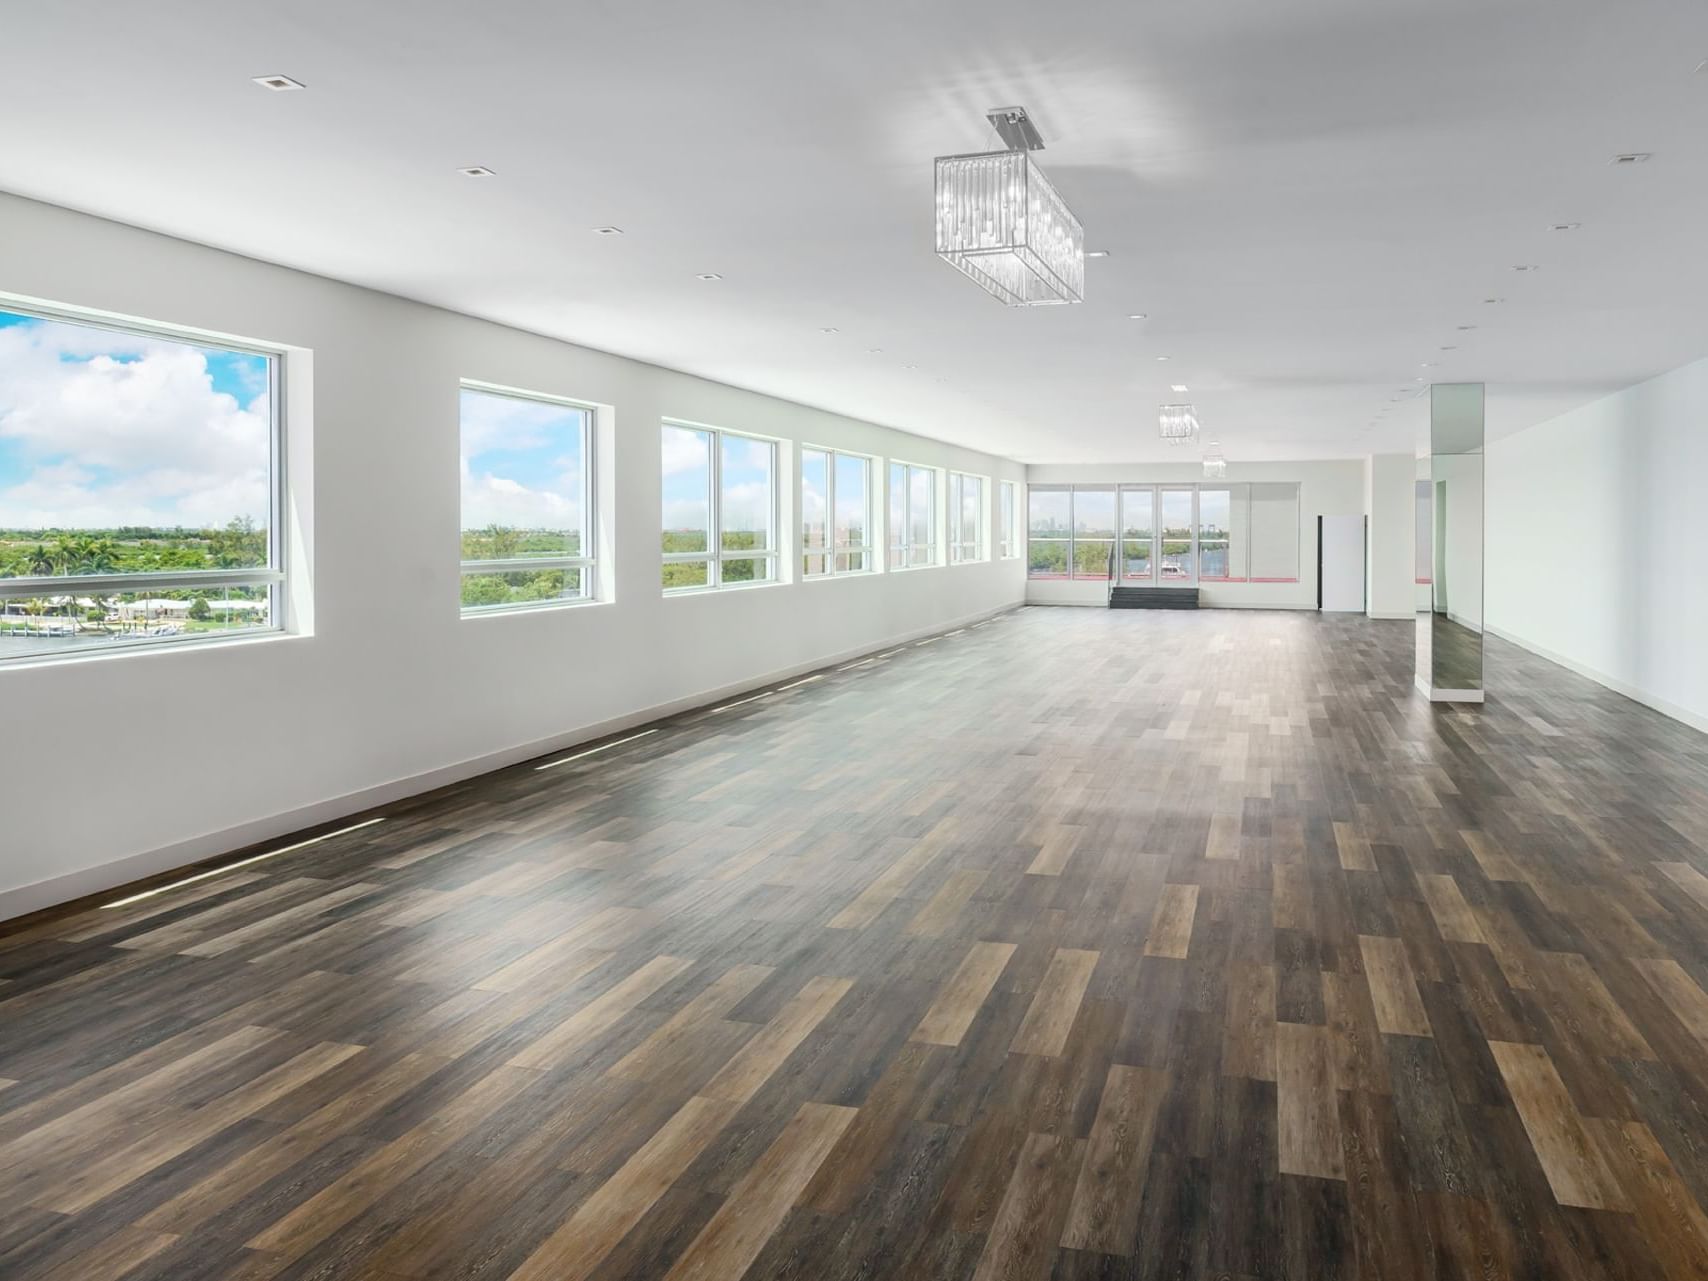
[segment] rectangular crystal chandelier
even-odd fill
[[[1220,479],[1226,477],[1227,467],[1227,462],[1217,442],[1211,442],[1202,459],[1203,476],[1207,479]]]
[[[1159,431],[1162,439],[1171,445],[1181,445],[1193,443],[1198,438],[1199,428],[1192,404],[1188,403],[1162,404],[1159,409]]]
[[[1075,303],[1083,301],[1085,263],[1083,230],[1080,223],[1025,150],[1012,150],[939,157],[935,160],[936,253],[1008,306],[1027,306]]]

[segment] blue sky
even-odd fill
[[[263,527],[267,522],[270,456],[269,361],[264,357],[0,310],[0,526],[98,528],[124,524],[208,526],[246,515]]]
[[[585,410],[556,403],[464,388],[460,400],[462,455],[462,528],[477,529],[492,525],[582,534],[584,445],[591,417]]]

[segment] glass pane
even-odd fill
[[[935,522],[934,515],[935,493],[934,474],[927,468],[911,467],[909,471],[909,518],[910,540],[916,548],[914,564],[930,563],[934,558],[931,551],[935,544]],[[923,555],[916,549],[923,549]]]
[[[1028,501],[1029,513],[1028,529],[1032,538],[1067,538],[1070,533],[1070,507],[1071,495],[1069,491],[1034,490],[1029,491]]]
[[[828,503],[827,477],[828,457],[823,451],[802,450],[802,545],[806,548],[822,548],[826,546]]]
[[[901,549],[905,543],[907,523],[907,469],[905,465],[891,464],[889,471],[889,497],[888,540],[891,551],[890,564],[892,568],[903,566],[904,560]]]
[[[867,567],[867,554],[862,552],[838,553],[835,558],[835,566],[836,572],[863,572]]]
[[[1001,506],[999,519],[1002,550],[1003,555],[1011,555],[1014,535],[1014,485],[1010,482],[1002,482],[1000,492],[1000,502]]]
[[[80,651],[129,642],[270,629],[270,595],[266,586],[239,587],[195,591],[157,591],[153,596],[134,593],[68,594],[50,597],[0,600],[0,658]]]
[[[1122,490],[1121,499],[1122,531],[1123,537],[1149,539],[1154,534],[1154,513],[1155,495],[1152,489]]]
[[[1201,542],[1199,546],[1199,557],[1200,561],[1199,576],[1204,580],[1227,581],[1229,574],[1229,543],[1209,543]]]
[[[721,580],[723,584],[771,581],[773,562],[769,559],[722,559],[721,564]]]
[[[1191,576],[1190,567],[1191,545],[1189,541],[1172,541],[1166,540],[1162,543],[1160,566],[1160,577],[1164,580],[1189,580]]]
[[[810,576],[823,575],[826,571],[826,556],[821,550],[805,554],[803,561],[803,571],[805,575]]]
[[[1043,540],[1034,538],[1028,541],[1028,577],[1042,579],[1063,579],[1068,577],[1068,562],[1070,543],[1066,540]]]
[[[1074,543],[1074,578],[1079,579],[1107,579],[1109,572],[1109,560],[1114,547],[1113,540],[1092,540],[1076,539]]]
[[[461,602],[465,609],[579,599],[583,598],[583,573],[579,567],[571,567],[490,574],[466,574],[462,577]]]
[[[465,388],[460,392],[462,556],[464,560],[588,555],[585,452],[590,415],[584,410],[555,403]]]
[[[268,566],[272,486],[272,360],[264,356],[0,310],[0,577],[81,575]]]
[[[703,561],[671,562],[663,564],[662,577],[663,588],[705,587],[708,582],[708,563]]]
[[[1123,577],[1149,580],[1152,576],[1151,544],[1150,540],[1125,540],[1123,544],[1123,571]]]
[[[1225,581],[1228,577],[1228,547],[1231,536],[1232,518],[1231,491],[1225,488],[1201,488],[1198,497],[1199,547],[1199,578]]]
[[[775,506],[772,488],[772,480],[775,449],[772,443],[724,434],[722,441],[720,512],[721,549],[725,551],[769,550],[773,545],[772,530]]]
[[[969,557],[977,557],[980,541],[979,532],[982,504],[982,479],[963,476],[960,500],[960,539],[968,548]]]
[[[870,516],[868,498],[870,463],[866,458],[835,455],[835,547],[864,546],[869,540],[869,524]]]
[[[1116,534],[1116,494],[1114,490],[1074,490],[1073,495],[1074,532],[1075,538],[1114,538]]]
[[[710,534],[711,433],[667,424],[662,428],[662,469],[663,551],[667,553],[701,552],[708,549]],[[667,586],[671,585],[668,565],[665,572]]]
[[[1163,489],[1160,496],[1162,533],[1164,538],[1190,540],[1192,532],[1193,491],[1177,489]]]

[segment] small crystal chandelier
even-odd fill
[[[996,108],[986,114],[1008,150],[939,157],[935,159],[936,253],[1006,305],[1027,306],[1075,303],[1083,301],[1085,264],[1084,233],[1080,223],[1028,154],[1043,149],[1043,142],[1023,107]]]
[[[1188,403],[1162,404],[1159,410],[1159,431],[1162,439],[1172,446],[1193,444],[1198,438],[1199,427],[1192,404]]]
[[[1211,442],[1202,460],[1203,476],[1207,479],[1220,479],[1226,477],[1227,463],[1218,442]]]

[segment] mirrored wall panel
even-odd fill
[[[1484,388],[1482,384],[1439,384],[1432,387],[1427,455],[1419,459],[1417,490],[1418,579],[1417,684],[1433,701],[1483,702],[1484,695],[1483,627],[1484,477]]]

